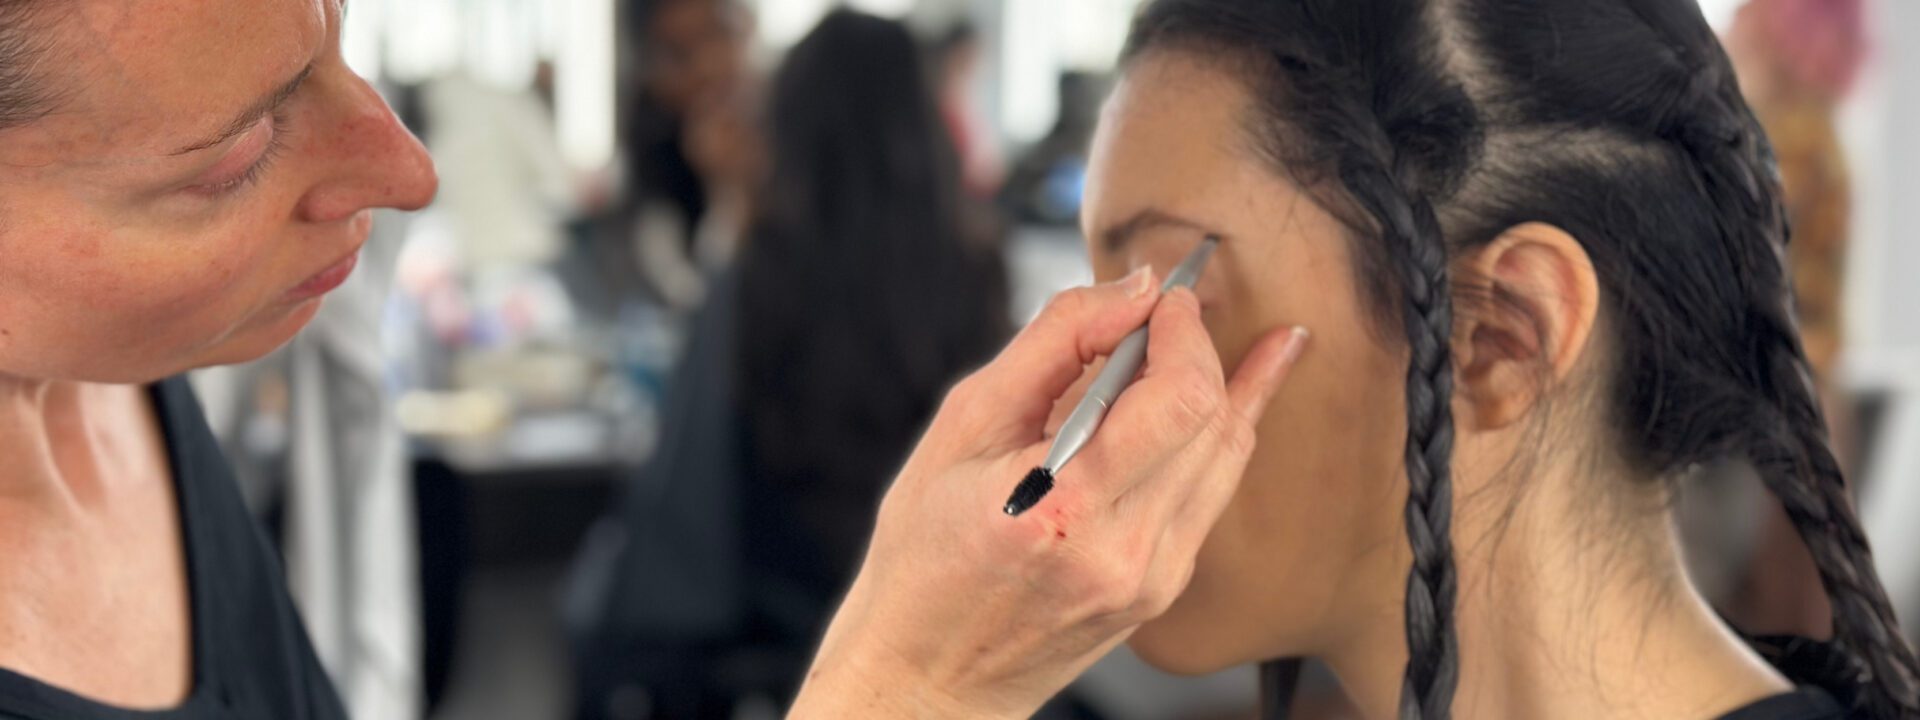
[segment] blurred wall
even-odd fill
[[[1844,377],[1848,385],[1882,403],[1864,467],[1854,473],[1864,482],[1860,505],[1863,524],[1873,542],[1880,573],[1910,638],[1920,641],[1920,527],[1911,520],[1920,510],[1920,282],[1913,277],[1920,264],[1920,179],[1920,118],[1920,45],[1912,41],[1920,32],[1920,5],[1907,0],[1882,0],[1870,6],[1869,26],[1875,35],[1868,73],[1843,121],[1842,132],[1854,178],[1854,227],[1846,297],[1849,321]]]
[[[1920,268],[1920,244],[1911,241],[1920,220],[1920,137],[1913,130],[1920,127],[1920,45],[1912,41],[1920,32],[1920,3],[1892,0],[1873,5],[1876,42],[1870,73],[1844,128],[1857,181],[1856,251],[1852,259],[1850,304],[1856,318],[1852,333],[1858,350],[1877,357],[1871,361],[1873,375],[1920,373],[1920,311],[1920,283],[1914,279],[1914,268]]]

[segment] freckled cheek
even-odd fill
[[[189,319],[204,313],[221,314],[257,304],[272,274],[267,272],[265,244],[250,232],[225,231],[164,238],[109,238],[96,246],[114,246],[90,255],[75,254],[72,262],[79,271],[78,298],[98,311],[165,322]]]

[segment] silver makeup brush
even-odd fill
[[[1127,335],[1108,357],[1107,363],[1089,387],[1085,395],[1061,427],[1042,465],[1032,469],[1016,488],[1004,507],[1005,514],[1018,516],[1038,503],[1053,488],[1055,475],[1089,442],[1118,396],[1132,383],[1145,359],[1148,345],[1148,328],[1144,326]],[[1194,288],[1219,241],[1217,237],[1207,236],[1174,270],[1164,282],[1160,292],[1165,293],[1177,287]]]

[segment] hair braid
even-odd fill
[[[1779,500],[1812,555],[1832,606],[1835,641],[1849,662],[1852,688],[1835,688],[1854,697],[1854,704],[1877,718],[1920,718],[1920,664],[1899,632],[1891,604],[1875,570],[1870,546],[1854,511],[1843,474],[1827,442],[1825,421],[1814,397],[1807,360],[1782,311],[1761,312],[1772,328],[1784,329],[1770,353],[1779,381],[1781,427],[1776,437],[1760,439],[1750,454],[1762,479]]]
[[[1292,126],[1326,151],[1288,160],[1311,186],[1323,179],[1343,192],[1350,225],[1376,238],[1360,245],[1378,251],[1379,267],[1399,278],[1397,283],[1378,285],[1399,302],[1399,317],[1409,352],[1405,389],[1407,423],[1404,465],[1409,487],[1403,518],[1412,556],[1406,584],[1404,619],[1408,653],[1401,694],[1400,718],[1448,719],[1460,674],[1454,611],[1458,587],[1451,538],[1452,503],[1451,462],[1454,441],[1451,284],[1448,270],[1449,246],[1432,199],[1452,192],[1482,146],[1477,111],[1459,83],[1443,73],[1377,73],[1372,91],[1354,92],[1367,84],[1345,67],[1354,48],[1332,44],[1275,54]],[[1417,22],[1402,22],[1390,28],[1374,25],[1385,36],[1404,37],[1400,56],[1364,59],[1390,66],[1421,67],[1433,40]],[[1301,4],[1305,18],[1340,25],[1364,25],[1388,9],[1346,0]],[[1301,151],[1304,146],[1281,142],[1283,158]],[[1331,173],[1315,177],[1315,159],[1327,162]]]
[[[1404,322],[1410,357],[1406,382],[1407,432],[1405,462],[1409,493],[1404,511],[1406,531],[1414,555],[1406,586],[1405,619],[1409,656],[1402,691],[1401,718],[1447,719],[1460,670],[1453,614],[1457,587],[1451,540],[1452,485],[1450,471],[1454,432],[1451,404],[1453,373],[1451,356],[1452,308],[1446,244],[1437,215],[1428,200],[1411,196],[1378,165],[1350,158],[1342,166],[1340,176],[1352,198],[1376,220],[1397,264],[1404,301]]]
[[[1702,81],[1715,75],[1703,72],[1661,133],[1682,148],[1705,195],[1720,209],[1721,231],[1752,298],[1747,313],[1751,347],[1748,394],[1765,404],[1760,415],[1778,418],[1773,427],[1743,433],[1746,454],[1797,530],[1813,558],[1832,606],[1834,639],[1850,667],[1847,679],[1833,679],[1854,686],[1832,688],[1877,718],[1920,717],[1920,664],[1900,634],[1891,604],[1875,570],[1869,542],[1857,518],[1842,470],[1828,443],[1825,418],[1815,395],[1811,370],[1792,317],[1790,286],[1783,257],[1790,236],[1785,208],[1780,201],[1772,155],[1754,116],[1739,103],[1730,83]]]
[[[1258,149],[1354,230],[1354,270],[1383,328],[1399,319],[1408,345],[1405,525],[1413,555],[1405,601],[1409,656],[1402,693],[1401,717],[1447,718],[1459,671],[1453,614],[1457,583],[1451,548],[1451,304],[1447,260],[1523,223],[1549,223],[1578,237],[1593,263],[1618,353],[1608,406],[1623,461],[1649,477],[1668,477],[1693,464],[1739,452],[1751,455],[1807,542],[1834,603],[1837,643],[1788,643],[1768,656],[1813,655],[1813,675],[1848,675],[1834,690],[1878,717],[1917,717],[1913,652],[1902,645],[1825,435],[1791,317],[1783,256],[1786,221],[1765,141],[1738,91],[1730,65],[1697,6],[1666,0],[1471,0],[1156,0],[1145,5],[1128,45],[1127,58],[1154,47],[1174,47],[1233,58],[1260,99],[1251,120]]]

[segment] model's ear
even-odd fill
[[[1464,419],[1480,430],[1504,427],[1525,416],[1546,389],[1571,373],[1586,347],[1599,311],[1599,285],[1590,259],[1579,241],[1560,228],[1538,222],[1513,227],[1485,246],[1460,260],[1455,273],[1478,293],[1484,293],[1456,323],[1455,347],[1457,374],[1456,394],[1470,410]]]

